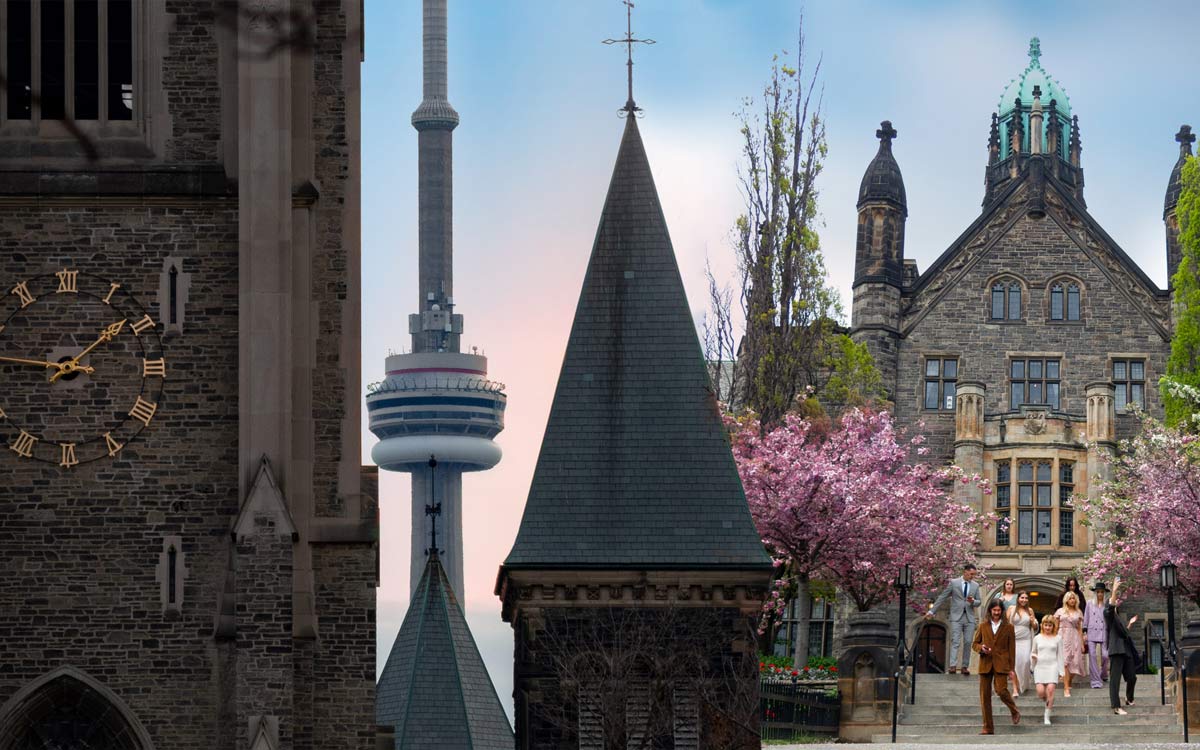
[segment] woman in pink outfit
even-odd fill
[[[1064,697],[1069,698],[1071,694],[1071,681],[1073,676],[1085,676],[1087,672],[1084,656],[1086,647],[1082,631],[1083,616],[1078,595],[1073,592],[1067,592],[1063,599],[1063,605],[1055,614],[1059,622],[1059,632],[1062,642],[1063,660],[1062,669],[1064,685]]]

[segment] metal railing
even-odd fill
[[[916,659],[916,638],[914,638],[914,644],[910,646],[902,640],[898,640],[895,650],[894,660],[895,664],[892,681],[892,715],[891,738],[892,743],[896,743],[898,719],[898,708],[900,701],[900,684],[902,677],[907,676],[909,680],[909,705],[915,705],[917,668]]]
[[[1173,632],[1171,632],[1168,650],[1171,661],[1174,668],[1173,677],[1182,693],[1182,718],[1184,737],[1184,742],[1189,744],[1189,722],[1187,676],[1187,663],[1176,643]]]
[[[836,687],[822,688],[800,683],[796,678],[789,679],[767,678],[760,681],[761,721],[761,740],[797,739],[797,735],[810,735],[825,734],[837,736],[841,706]]]

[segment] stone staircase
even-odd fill
[[[1016,699],[1022,717],[1020,725],[1012,725],[1009,710],[993,695],[994,736],[979,736],[982,722],[979,704],[979,676],[920,674],[917,679],[917,701],[915,705],[901,705],[897,731],[897,743],[936,744],[986,744],[1033,743],[1043,744],[1182,743],[1182,725],[1168,696],[1168,706],[1161,705],[1159,683],[1157,675],[1138,675],[1134,707],[1125,707],[1129,714],[1125,716],[1114,715],[1108,705],[1108,686],[1092,690],[1085,679],[1082,687],[1072,689],[1072,698],[1064,698],[1061,684],[1057,687],[1051,727],[1043,724],[1043,706],[1032,687]],[[891,742],[890,731],[872,736],[872,742]]]

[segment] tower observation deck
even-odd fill
[[[459,351],[464,317],[454,312],[452,256],[452,132],[460,120],[447,98],[447,0],[423,0],[423,100],[411,118],[418,135],[419,311],[409,316],[412,353],[388,356],[385,362],[386,379],[368,386],[366,398],[370,430],[381,440],[372,449],[372,458],[381,469],[412,474],[410,592],[416,590],[426,566],[424,551],[430,532],[431,518],[425,514],[425,505],[435,502],[442,504],[441,531],[443,567],[461,602],[464,598],[462,528],[462,473],[492,468],[501,459],[501,450],[492,440],[502,429],[506,398],[502,384],[487,380],[487,357]],[[437,458],[436,476],[428,467],[430,457]]]

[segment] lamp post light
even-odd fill
[[[1187,712],[1188,701],[1187,694],[1186,664],[1181,664],[1175,639],[1175,626],[1173,592],[1178,584],[1177,575],[1177,566],[1168,560],[1160,566],[1160,585],[1166,591],[1168,616],[1167,633],[1168,644],[1165,651],[1170,654],[1176,682],[1182,686],[1184,738],[1186,744],[1189,740],[1189,732]]]
[[[899,677],[902,670],[906,651],[905,635],[906,621],[907,592],[912,586],[912,571],[910,565],[906,564],[899,571],[894,585],[900,592],[898,627],[898,637],[896,651],[896,661],[893,685],[892,738],[892,743],[896,742],[898,703],[899,699]],[[915,683],[915,660],[913,660],[914,679]],[[915,696],[915,684],[913,686]]]

